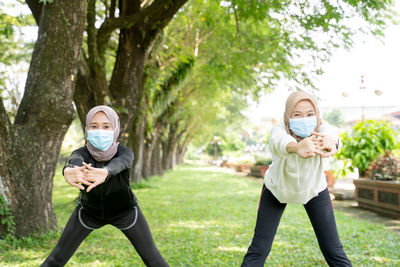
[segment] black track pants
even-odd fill
[[[83,212],[81,207],[78,205],[72,214],[56,246],[46,260],[42,264],[41,266],[46,267],[64,266],[82,242],[92,231],[105,225],[106,224],[110,224],[120,229],[130,241],[140,256],[144,263],[148,266],[160,267],[169,266],[159,252],[154,242],[146,220],[139,207],[138,206],[110,220],[99,220]]]
[[[304,205],[315,232],[321,250],[329,266],[352,266],[344,251],[338,235],[332,204],[327,188]],[[287,204],[280,203],[264,185],[261,196],[254,235],[250,246],[243,260],[242,267],[259,267],[263,266],[271,249],[272,243],[278,227],[281,217]]]

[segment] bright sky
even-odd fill
[[[385,36],[383,42],[374,37],[363,37],[359,40],[355,40],[353,48],[349,51],[343,49],[335,51],[332,56],[331,61],[326,63],[324,67],[325,73],[320,76],[316,84],[320,91],[316,93],[319,100],[320,107],[327,107],[364,106],[367,108],[373,106],[398,106],[400,111],[400,25],[390,25],[385,32]],[[273,117],[279,119],[282,117],[285,100],[290,93],[286,88],[279,88],[273,93],[261,99],[258,107],[252,110],[250,117],[257,119],[264,116]],[[361,83],[361,75],[364,75],[364,85],[366,88],[363,93],[360,89]],[[396,9],[400,14],[400,0],[396,0]],[[380,96],[376,96],[374,90],[379,90],[384,93]],[[348,97],[343,97],[343,92],[347,93]]]

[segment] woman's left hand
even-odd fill
[[[324,151],[324,150],[327,151],[327,152],[320,156],[323,157],[328,157],[334,155],[337,151],[337,147],[335,141],[329,136],[325,134],[322,134],[317,132],[313,132],[312,135],[313,136],[314,136],[313,140],[314,144],[319,150]]]
[[[91,166],[91,165],[84,162],[82,164],[87,168],[83,170],[84,175],[84,179],[90,182],[92,182],[92,184],[88,186],[89,187],[85,190],[88,192],[95,187],[100,184],[104,182],[108,175],[108,170],[105,168],[95,168]]]

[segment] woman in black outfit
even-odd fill
[[[121,230],[130,241],[142,259],[146,266],[169,266],[157,249],[145,218],[140,209],[135,196],[131,190],[129,182],[129,169],[132,164],[134,156],[130,149],[116,142],[119,132],[119,118],[114,110],[106,106],[96,106],[87,113],[85,133],[86,145],[74,151],[64,167],[63,174],[68,183],[80,189],[79,201],[68,222],[56,246],[41,266],[64,266],[84,239],[94,230],[107,224],[111,224]]]

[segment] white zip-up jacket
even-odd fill
[[[327,158],[322,158],[318,155],[308,158],[303,158],[294,153],[293,154],[287,153],[286,146],[291,142],[297,143],[295,138],[288,134],[283,123],[272,128],[269,140],[269,148],[272,155],[273,161],[266,173],[264,177],[264,184],[281,203],[292,203],[305,204],[319,193],[327,188],[327,185],[324,170],[327,163]],[[338,134],[333,128],[326,124],[321,124],[319,133],[326,134],[335,140],[340,140]]]

